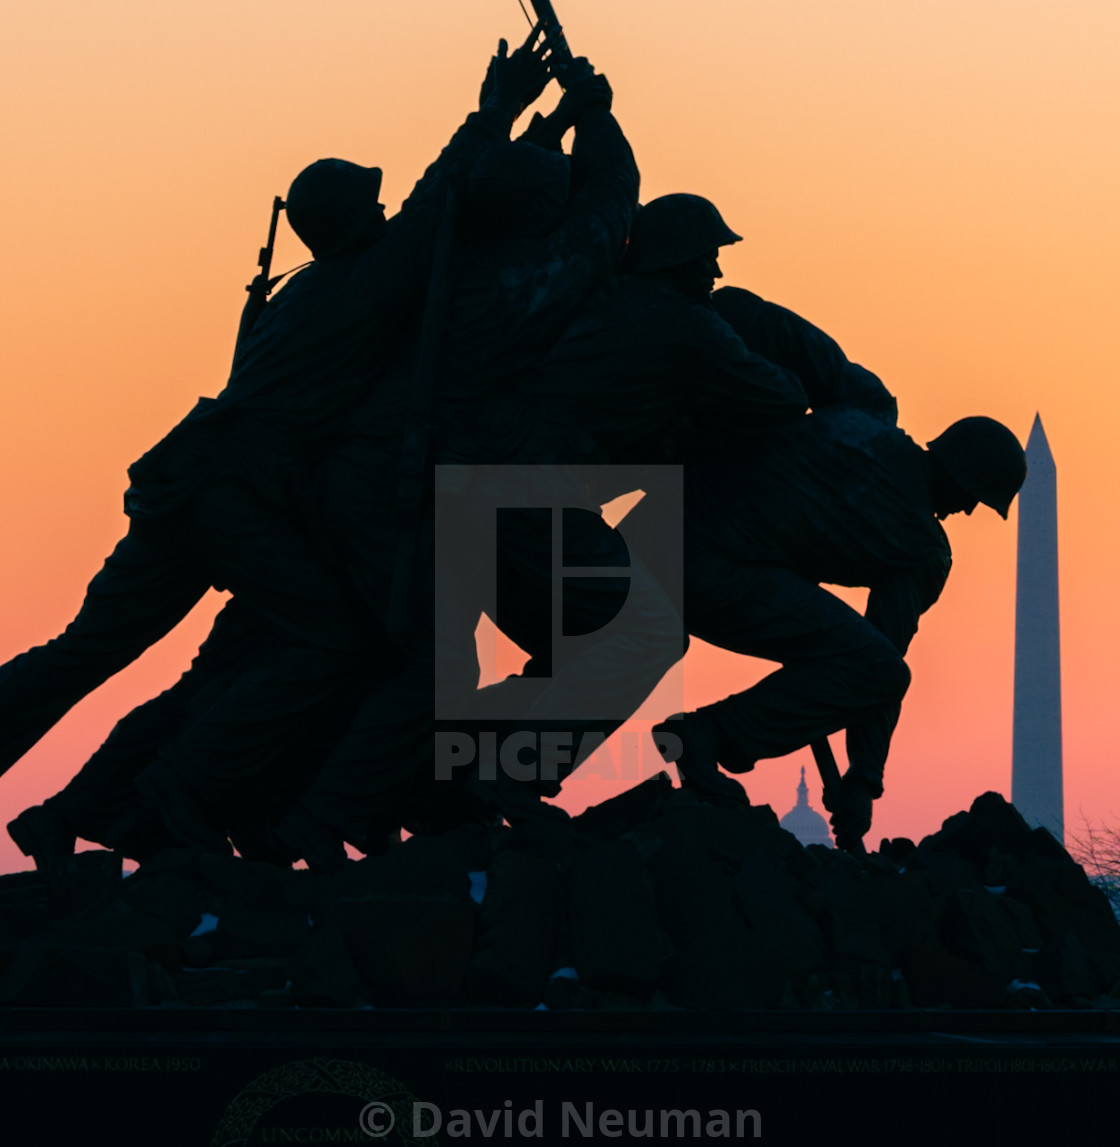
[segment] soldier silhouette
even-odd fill
[[[377,202],[381,171],[337,160],[318,161],[298,176],[288,196],[289,219],[316,256],[267,306],[238,352],[228,385],[217,399],[203,399],[167,437],[130,468],[129,531],[91,583],[81,610],[61,636],[0,666],[0,771],[6,770],[77,701],[174,627],[211,586],[230,589],[262,622],[284,637],[284,646],[237,678],[206,712],[230,743],[255,752],[283,741],[284,730],[317,703],[332,705],[339,690],[368,670],[368,649],[380,648],[381,628],[366,613],[348,578],[323,553],[302,515],[305,468],[316,457],[335,422],[377,381],[424,292],[451,171],[473,164],[490,146],[507,139],[511,123],[546,85],[548,43],[536,28],[521,49],[507,57],[504,41],[490,64],[479,111],[470,115],[391,221]],[[197,795],[178,781],[174,762],[155,772],[147,794],[185,835],[221,848],[224,837],[207,830]],[[23,820],[16,833],[31,848],[40,839],[58,839],[57,809]],[[193,749],[174,741],[163,749],[171,762],[188,758]]]
[[[703,461],[689,464],[686,485],[685,619],[690,633],[719,646],[781,663],[782,668],[744,692],[662,724],[656,732],[680,737],[684,748],[665,753],[678,764],[684,782],[712,799],[744,799],[741,787],[717,771],[746,772],[761,758],[783,755],[846,727],[849,765],[839,790],[828,797],[839,847],[851,847],[870,826],[872,801],[882,794],[883,769],[910,675],[904,658],[921,616],[938,599],[949,572],[952,554],[940,520],[983,502],[1005,517],[1027,471],[1022,447],[1009,429],[988,417],[963,418],[922,448],[896,426],[896,402],[876,376],[848,360],[834,341],[803,319],[746,291],[728,288],[716,293],[715,306],[753,347],[798,371],[814,408],[811,415],[765,440],[746,440],[731,423],[703,436]],[[871,588],[864,617],[821,587],[822,583]]]

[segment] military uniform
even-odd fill
[[[833,340],[795,315],[744,291],[717,291],[714,302],[753,348],[798,371],[815,409],[805,420],[762,441],[741,444],[732,425],[706,443],[709,461],[689,466],[686,501],[685,611],[689,632],[724,648],[782,663],[782,667],[751,689],[699,710],[716,723],[728,760],[743,768],[758,758],[784,755],[823,735],[847,727],[850,766],[878,795],[891,736],[910,677],[904,657],[923,613],[938,599],[951,567],[951,547],[935,515],[925,452],[895,425],[895,401],[873,374],[848,361]],[[870,587],[864,617],[822,587],[819,583]]]
[[[792,371],[753,352],[709,303],[687,298],[656,275],[624,274],[604,285],[539,368],[523,377],[519,391],[534,400],[540,414],[534,431],[548,441],[549,427],[578,427],[584,439],[594,444],[596,460],[620,465],[680,463],[691,436],[702,436],[732,420],[742,434],[769,431],[798,419],[807,403],[800,381]],[[561,454],[572,446],[561,439],[552,449]]]
[[[590,106],[578,118],[572,159],[574,191],[558,221],[544,232],[472,235],[469,223],[455,263],[455,278],[432,414],[432,461],[444,464],[537,461],[520,454],[521,410],[513,386],[543,358],[621,258],[637,201],[639,176],[628,142],[606,107]],[[460,729],[470,722],[470,704],[479,680],[473,636],[481,611],[492,607],[467,568],[457,571],[456,603],[438,622],[431,611],[434,594],[431,517],[418,533],[413,625],[406,638],[408,666],[371,695],[303,801],[308,811],[356,840],[391,786],[407,778],[431,776],[433,703],[436,672],[443,695],[456,695],[464,705]],[[348,439],[324,461],[319,485],[325,527],[344,547],[370,609],[385,616],[399,527],[394,496],[401,433],[409,410],[410,371],[402,369],[399,381],[374,395],[357,411]],[[513,596],[532,594],[552,575],[551,561],[539,551],[535,531],[513,529],[504,534],[504,559],[521,581]],[[680,654],[670,638],[659,632],[632,662],[636,672],[659,665],[645,692]],[[580,544],[587,555],[607,544],[610,531],[600,520],[598,529],[585,521]],[[510,634],[531,653],[539,653],[547,639],[535,629]],[[589,593],[576,605],[586,616],[603,612],[599,599]],[[460,513],[468,516],[479,503],[479,489],[464,492]],[[644,592],[663,601],[660,590],[649,581]],[[442,655],[432,660],[437,641]]]
[[[348,580],[325,559],[291,503],[302,477],[301,466],[329,437],[330,429],[376,379],[424,289],[444,200],[444,175],[473,161],[495,142],[509,137],[510,116],[493,106],[470,116],[387,228],[384,239],[360,253],[323,260],[297,275],[267,308],[238,357],[228,385],[218,399],[202,399],[186,419],[130,469],[131,486],[125,498],[131,527],[91,584],[81,611],[61,636],[0,666],[0,771],[10,766],[80,698],[127,664],[179,622],[211,585],[230,589],[291,640],[286,656],[271,661],[271,673],[279,684],[273,704],[266,701],[268,671],[232,702],[257,719],[300,694],[301,682],[311,687],[354,666],[369,635],[358,623]]]

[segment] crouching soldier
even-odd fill
[[[715,799],[743,796],[740,787],[717,771],[747,772],[759,759],[784,755],[840,729],[846,729],[849,768],[830,804],[839,846],[850,846],[870,828],[872,801],[882,794],[884,765],[910,675],[904,658],[922,615],[937,601],[950,571],[952,551],[940,521],[984,502],[1004,518],[1027,473],[1024,451],[1010,429],[985,416],[961,419],[922,448],[895,425],[895,401],[873,374],[847,361],[828,337],[779,307],[761,314],[757,297],[741,292],[718,301],[719,309],[748,340],[799,370],[815,410],[796,425],[746,445],[733,425],[704,437],[704,462],[687,468],[684,615],[690,634],[736,652],[779,662],[782,667],[752,688],[657,727],[667,758],[676,760],[684,783]],[[867,609],[862,616],[819,584],[870,587]],[[761,323],[752,336],[747,316]]]

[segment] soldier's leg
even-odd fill
[[[300,854],[320,868],[342,859],[341,840],[363,844],[369,820],[377,814],[385,790],[414,769],[424,749],[430,746],[433,715],[434,636],[430,614],[430,528],[417,542],[428,549],[410,554],[410,565],[418,579],[428,575],[427,588],[413,583],[410,597],[411,623],[407,633],[389,640],[384,626],[399,547],[400,510],[396,502],[397,440],[377,432],[349,440],[332,449],[315,476],[314,495],[318,508],[317,530],[353,588],[360,612],[377,621],[364,639],[367,661],[375,662],[380,672],[368,677],[351,715],[327,744],[328,760],[278,831],[277,840],[294,857]]]
[[[309,794],[305,805],[323,820],[336,825],[362,822],[365,804],[371,811],[389,790],[409,781],[433,781],[446,790],[466,782],[473,770],[484,774],[481,733],[492,734],[496,745],[517,734],[531,733],[539,754],[542,735],[549,732],[568,747],[543,777],[537,766],[534,785],[522,784],[497,767],[490,783],[483,775],[470,782],[476,797],[490,801],[508,817],[536,817],[540,792],[556,793],[560,782],[599,741],[627,719],[684,651],[687,640],[681,620],[662,590],[599,515],[585,510],[565,515],[562,556],[565,567],[616,570],[618,576],[569,579],[560,604],[565,637],[554,629],[554,538],[549,515],[530,510],[506,512],[496,533],[498,595],[468,559],[439,579],[440,597],[432,628],[413,644],[406,671],[369,700]],[[474,632],[483,609],[531,657],[522,674],[478,691]],[[466,498],[455,504],[456,527],[485,535],[488,528],[474,517],[493,513],[492,500]],[[475,747],[469,761],[453,766],[448,745],[454,740]],[[417,592],[417,600],[434,599],[434,585]],[[437,690],[442,703],[437,715],[432,698]]]
[[[52,853],[55,863],[71,852],[75,836],[108,846],[133,856],[153,849],[159,836],[157,822],[140,814],[139,795],[133,784],[135,777],[154,760],[159,750],[182,730],[194,705],[206,706],[208,698],[225,688],[239,664],[264,642],[264,632],[254,616],[239,603],[231,600],[223,607],[189,668],[174,685],[120,719],[103,743],[64,789],[41,805],[25,810],[8,828],[26,854],[40,858]],[[122,819],[131,822],[122,833]]]
[[[578,745],[586,731],[610,732],[631,714],[684,649],[683,625],[658,586],[638,564],[620,571],[620,579],[588,578],[568,586],[564,608],[566,629],[591,636],[573,652],[552,634],[553,542],[551,528],[540,529],[531,512],[508,515],[498,545],[502,609],[488,598],[472,562],[465,561],[441,580],[439,615],[425,616],[434,599],[434,584],[418,584],[412,597],[418,607],[404,671],[368,698],[304,800],[305,823],[291,817],[282,830],[295,845],[316,836],[315,820],[355,842],[390,791],[407,782],[433,780],[438,767],[434,745],[436,691],[443,701],[441,735],[468,735],[476,746],[480,729],[568,731]],[[340,530],[363,568],[363,584],[386,589],[396,533],[371,527],[392,512],[381,489],[353,482],[338,458],[331,467],[339,482],[329,501],[334,517],[367,498],[372,504],[364,519]],[[531,657],[524,675],[475,694],[478,669],[473,634],[484,607]],[[625,547],[598,516],[585,511],[566,524],[564,562],[570,566],[601,566],[625,560]],[[472,534],[472,514],[493,511],[467,497],[455,502],[456,526]],[[517,786],[519,798],[507,810],[514,815],[537,803],[539,790]],[[631,608],[630,624],[596,638],[627,602]],[[420,580],[434,567],[430,550],[414,565]],[[462,781],[470,770],[464,768],[450,781]],[[573,757],[564,773],[579,763]]]
[[[534,519],[533,511],[511,514],[500,536],[498,593],[494,614],[497,625],[531,656],[520,677],[497,683],[478,693],[478,703],[517,730],[565,736],[574,749],[582,744],[588,753],[633,714],[688,647],[683,623],[670,598],[635,552],[630,553],[621,535],[595,513],[579,508],[563,512],[562,557],[565,570],[584,569],[584,576],[563,576],[558,586],[553,561],[553,539],[548,523]],[[545,779],[545,792],[558,792],[558,782],[582,762],[578,751]],[[539,688],[529,690],[535,678]]]
[[[182,732],[193,714],[204,711],[223,694],[235,678],[256,657],[267,657],[279,641],[241,601],[230,599],[216,617],[211,630],[188,668],[176,683],[117,722],[106,741],[58,796],[79,836],[105,843],[96,833],[105,834],[138,797],[132,781],[156,758],[160,750]]]
[[[295,812],[285,820],[279,834],[286,845],[313,863],[312,853],[324,848],[328,836],[340,837],[366,850],[369,826],[379,823],[390,792],[416,778],[432,778],[437,686],[441,697],[454,708],[454,698],[475,691],[479,677],[474,635],[479,610],[453,609],[437,629],[433,609],[432,562],[430,548],[417,563],[410,628],[396,635],[386,654],[395,671],[366,691],[353,716]],[[393,553],[389,541],[381,556]]]
[[[192,539],[218,584],[228,589],[285,640],[266,658],[256,658],[205,711],[196,716],[137,779],[145,798],[157,807],[175,833],[201,846],[221,847],[221,808],[283,760],[293,737],[315,728],[325,737],[333,736],[336,707],[386,671],[380,629],[358,605],[346,579],[320,554],[298,525],[244,484],[231,481],[210,488],[194,501]]]
[[[178,532],[163,523],[134,523],[89,585],[81,610],[60,636],[19,656],[0,667],[0,774],[7,770],[83,697],[139,656],[183,619],[209,588],[209,579],[182,549]]]
[[[733,771],[747,771],[757,759],[783,755],[900,702],[910,682],[909,671],[900,653],[875,627],[834,595],[800,575],[777,567],[744,565],[714,547],[697,542],[687,550],[685,611],[691,634],[735,652],[779,662],[783,666],[750,689],[696,711],[701,725],[717,731],[721,764]]]

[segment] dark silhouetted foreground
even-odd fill
[[[516,829],[471,826],[433,837],[418,837],[328,876],[184,850],[164,851],[122,882],[119,857],[107,852],[81,853],[63,875],[17,874],[0,878],[0,1003],[28,1006],[489,1006],[569,1008],[893,1009],[949,1006],[963,1008],[1120,1008],[1120,929],[1103,895],[1045,829],[1032,830],[1002,797],[988,792],[918,845],[896,838],[863,860],[819,846],[803,848],[766,807],[721,808],[702,802],[661,775],[575,818],[578,852],[563,874]]]

